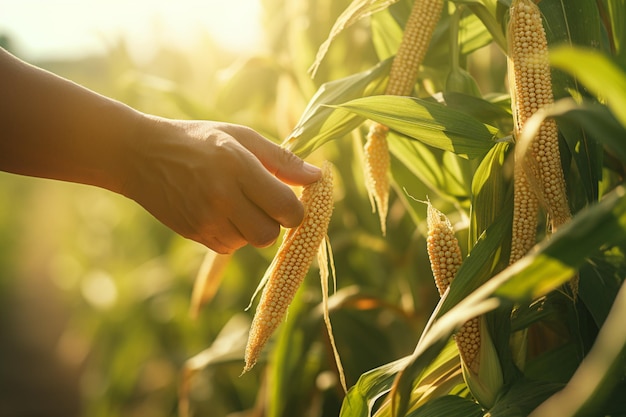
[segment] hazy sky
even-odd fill
[[[150,52],[151,45],[166,42],[183,46],[193,42],[199,34],[208,32],[215,38],[230,48],[251,49],[260,45],[259,0],[0,0],[0,33],[10,36],[25,58],[68,57],[105,50],[107,40],[115,39],[119,33],[127,38],[132,51],[138,55]]]

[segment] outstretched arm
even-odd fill
[[[320,171],[244,126],[213,122],[172,120],[144,114],[116,101],[100,95],[71,82],[21,61],[0,48],[0,170],[25,175],[56,179],[98,186],[124,195],[136,201],[163,223],[181,235],[199,242],[218,252],[231,252],[249,242],[257,247],[273,243],[279,232],[279,223],[288,228],[298,225],[303,217],[303,208],[288,185],[304,185],[319,179]]]

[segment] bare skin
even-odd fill
[[[0,170],[13,173],[93,185],[122,194],[136,201],[165,225],[185,237],[199,242],[220,253],[229,253],[249,243],[259,248],[274,243],[281,227],[296,227],[303,219],[303,208],[289,185],[305,185],[320,179],[320,170],[244,126],[207,121],[173,120],[145,114],[22,61],[0,48]]]

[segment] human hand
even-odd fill
[[[150,121],[139,129],[139,138],[125,158],[128,166],[121,192],[136,201],[168,227],[183,236],[196,241],[220,253],[229,253],[248,243],[259,248],[275,242],[281,227],[294,227],[299,225],[303,217],[303,208],[297,197],[288,185],[305,185],[320,179],[320,170],[244,126],[204,121],[182,121],[146,116]]]

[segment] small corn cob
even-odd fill
[[[412,93],[420,66],[428,48],[433,33],[440,16],[443,5],[443,0],[416,0],[407,21],[403,36],[397,52],[391,65],[388,82],[384,94],[407,96]],[[382,124],[374,123],[369,130],[364,150],[364,165],[366,185],[374,211],[378,210],[383,236],[386,232],[386,220],[388,208],[389,190],[389,159],[387,141],[388,128]]]
[[[452,226],[450,222],[444,214],[432,206],[428,201],[428,212],[427,221],[428,227],[427,250],[436,286],[439,292],[441,297],[450,285],[462,262],[462,258],[461,251]]]
[[[485,316],[471,318],[453,335],[461,358],[461,364],[464,378],[474,397],[486,408],[492,407],[503,384],[502,372],[498,356],[485,324]],[[446,292],[462,263],[461,251],[451,223],[443,213],[433,207],[428,201],[428,228],[427,249],[436,285],[441,296]]]
[[[459,244],[449,219],[441,212],[433,207],[431,203],[427,202],[428,207],[427,216],[428,231],[427,244],[427,250],[436,286],[441,297],[445,293],[455,276],[463,261]],[[477,357],[480,346],[480,333],[478,325],[478,318],[474,318],[463,325],[454,337],[464,363],[476,373],[478,368]]]
[[[373,123],[370,128],[364,148],[365,162],[364,166],[366,186],[372,205],[372,211],[378,211],[382,234],[386,236],[386,220],[388,209],[389,190],[390,186],[388,172],[390,163],[390,159],[387,140],[388,128],[380,123]]]
[[[509,77],[512,90],[511,94],[515,121],[515,137],[519,136],[528,119],[541,108],[554,102],[548,52],[548,46],[540,10],[532,0],[514,0],[511,6],[508,33],[509,63]],[[547,119],[542,123],[536,136],[530,145],[528,160],[515,167],[524,168],[527,177],[526,186],[523,180],[514,182],[521,183],[520,194],[531,194],[530,187],[536,190],[538,200],[544,203],[550,216],[553,231],[568,221],[571,215],[567,199],[564,176],[562,171],[557,128],[555,119]],[[515,155],[519,159],[524,159],[524,155]],[[529,209],[535,209],[534,204],[529,204]],[[529,216],[536,216],[536,213],[528,213]],[[521,223],[517,227],[524,227]]]
[[[255,364],[263,348],[276,328],[280,325],[286,313],[288,307],[305,277],[317,253],[325,238],[333,209],[333,179],[330,163],[325,162],[322,167],[322,178],[314,183],[304,187],[302,194],[300,199],[305,209],[304,219],[298,227],[290,229],[285,233],[282,243],[264,277],[262,282],[266,282],[252,324],[245,352],[245,362],[244,373],[250,370]]]

